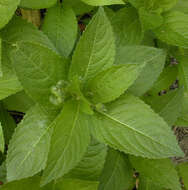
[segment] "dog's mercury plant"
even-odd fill
[[[185,150],[180,148],[175,132],[176,127],[188,127],[188,2],[184,0],[65,0],[61,1],[53,0],[0,0],[0,124],[0,189],[5,190],[131,190],[188,190],[188,169],[187,154]],[[39,19],[40,28],[35,27],[35,19]],[[22,14],[26,12],[28,14],[24,20]],[[24,117],[18,122],[19,114]]]

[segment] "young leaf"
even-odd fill
[[[123,0],[81,0],[85,3],[93,6],[102,6],[106,5],[121,4],[125,4]]]
[[[124,154],[112,149],[109,149],[106,160],[104,168],[100,178],[100,181],[98,190],[128,190],[132,188],[133,188],[134,184],[133,175],[133,169],[128,159]]]
[[[8,145],[9,143],[10,138],[11,140],[12,134],[13,134],[16,127],[16,124],[14,120],[7,111],[4,106],[2,102],[0,104],[0,119],[2,126],[4,135],[5,143],[6,144]]]
[[[153,183],[163,188],[172,189],[181,190],[181,186],[180,184],[178,175],[176,169],[175,171],[175,167],[170,159],[163,159],[157,160],[147,159],[139,157],[129,156],[130,160],[133,166],[140,174],[140,176],[142,176],[149,180]]]
[[[6,162],[7,168],[7,181],[11,181],[29,177],[34,175],[39,172],[45,167],[50,144],[50,136],[49,125],[51,121],[50,117],[44,114],[43,110],[37,105],[36,105],[30,109],[26,115],[23,120],[18,126],[15,131],[9,145],[7,158]]]
[[[45,109],[49,108],[53,110],[57,109],[57,105],[56,107],[51,100],[52,93],[51,88],[57,85],[58,81],[65,80],[66,76],[65,69],[67,63],[65,59],[64,59],[54,52],[49,49],[39,45],[33,43],[27,42],[23,42],[18,44],[15,50],[13,51],[12,56],[13,65],[15,69],[17,75],[26,92],[31,96],[33,100],[34,100],[44,107]],[[56,98],[61,98],[60,96]]]
[[[127,153],[139,156],[151,158],[164,158],[174,156],[182,156],[184,155],[178,146],[176,139],[171,130],[161,117],[154,113],[152,109],[139,99],[129,94],[126,94],[116,101],[106,106],[106,111],[100,111],[94,115],[90,117],[90,121],[93,133],[98,140],[114,148]]]
[[[116,57],[115,65],[116,64],[128,64],[132,63],[137,64],[141,64],[145,63],[145,66],[134,83],[133,84],[129,89],[130,92],[137,96],[141,96],[142,95],[150,89],[161,73],[165,63],[166,55],[164,51],[160,49],[144,46],[125,46],[127,47],[122,47],[119,51],[119,57]]]
[[[170,86],[171,85],[176,81],[177,77],[178,71],[176,66],[170,66],[172,65],[165,67],[163,71],[156,82],[155,81],[152,87],[149,91],[149,94],[153,95],[157,95],[160,91],[164,90],[168,91]]]
[[[3,152],[4,152],[4,143],[5,145],[4,138],[3,131],[1,123],[0,124],[0,151]]]
[[[107,17],[104,12],[103,8],[100,8],[87,27],[85,31],[80,39],[78,43],[72,59],[72,63],[70,69],[69,78],[72,79],[76,76],[82,78],[83,82],[85,82],[92,78],[98,73],[108,68],[113,64],[115,55],[115,47],[113,34],[110,22],[109,22]]]
[[[42,9],[52,7],[55,3],[56,5],[57,0],[36,0],[38,1],[34,0],[36,1],[30,0],[21,0],[20,5],[21,7],[33,9]]]
[[[162,41],[166,43],[171,45],[178,46],[186,48],[188,47],[188,36],[187,32],[188,28],[188,15],[185,14],[181,12],[176,11],[172,11],[164,14],[164,21],[162,25],[158,28],[154,30],[156,36]]]
[[[178,165],[178,170],[179,174],[183,181],[185,188],[188,189],[188,163],[186,162],[187,163],[182,163]]]
[[[44,171],[42,179],[42,185],[46,184],[53,180],[57,179],[61,177],[75,167],[81,160],[84,155],[86,151],[90,141],[90,137],[87,117],[84,113],[80,112],[80,106],[79,102],[73,101],[69,101],[65,103],[62,111],[59,115],[54,121],[52,125],[53,129],[53,133],[51,141],[51,145],[47,163],[47,165]]]
[[[0,18],[0,29],[4,27],[9,21],[12,17],[16,9],[20,2],[20,0],[0,0],[0,13],[1,11]]]
[[[125,46],[132,45],[139,45],[141,42],[143,37],[143,33],[141,23],[140,23],[138,14],[135,8],[131,7],[125,7],[116,12],[115,16],[110,19],[113,21],[111,21],[113,28],[116,40],[117,53],[116,57],[120,57],[119,51]]]
[[[123,65],[116,65],[98,74],[94,79],[89,82],[87,91],[90,95],[91,100],[95,103],[106,103],[116,99],[117,98],[127,90],[134,82],[138,76],[144,66],[143,64],[125,64]]]
[[[106,158],[107,148],[104,144],[100,143],[94,139],[92,138],[89,146],[87,151],[82,159],[76,167],[66,175],[66,178],[75,178],[85,180],[94,181],[98,181],[101,173],[104,166],[105,158]]]
[[[146,103],[148,103],[160,116],[164,118],[164,120],[169,124],[167,125],[172,126],[180,115],[181,114],[183,99],[183,88],[181,88],[176,90],[168,92],[168,93],[161,96],[151,96],[145,98]]]
[[[77,22],[76,17],[73,11],[70,7],[65,5],[64,3],[62,7],[62,4],[58,3],[57,5],[49,9],[48,10],[44,20],[42,27],[43,32],[45,33],[54,44],[61,55],[65,56],[63,57],[68,57],[72,51],[75,42],[77,37]]]

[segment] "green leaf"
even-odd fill
[[[31,42],[39,44],[56,52],[57,52],[56,48],[54,46],[50,41],[46,35],[45,35],[32,24],[26,21],[19,17],[15,16],[10,22],[4,29],[0,31],[0,35],[2,38],[4,43],[6,43],[7,46],[9,46],[9,49],[7,48],[6,52],[10,57],[9,53],[15,46],[17,42],[23,42],[21,41],[27,42]],[[4,44],[3,45],[4,48]]]
[[[81,0],[85,3],[93,6],[102,6],[106,5],[121,4],[125,4],[123,0]]]
[[[0,37],[0,79],[3,75],[2,70],[2,39]]]
[[[106,111],[100,111],[94,115],[90,117],[90,121],[94,135],[99,141],[109,145],[110,146],[123,152],[139,156],[151,158],[164,158],[174,156],[182,156],[184,155],[178,146],[176,139],[171,130],[161,117],[154,113],[150,107],[140,100],[140,99],[129,94],[126,94],[116,101],[106,106]]]
[[[42,9],[52,7],[55,3],[56,5],[57,0],[21,0],[20,5],[21,7],[33,9]]]
[[[57,5],[47,10],[47,15],[46,13],[45,18],[42,27],[43,32],[45,33],[54,44],[57,49],[60,53],[62,55],[65,57],[68,57],[72,51],[77,37],[77,20],[72,8],[71,8],[65,4],[64,3],[62,7],[62,4],[58,3]]]
[[[150,88],[149,94],[156,95],[163,90],[168,91],[170,86],[171,85],[176,81],[177,77],[178,71],[176,66],[170,66],[172,65],[168,66],[167,66],[160,75],[156,82],[154,82],[154,83],[151,89]]]
[[[16,187],[16,190],[24,190],[29,188],[29,190],[51,190],[52,188],[53,187],[46,186],[43,188],[40,187],[40,178],[39,176],[35,176],[35,177],[25,179],[17,181],[10,182],[5,184],[0,188],[3,190],[15,190]],[[59,190],[61,190],[60,188]]]
[[[53,129],[53,133],[51,141],[51,145],[47,163],[47,165],[44,171],[42,181],[42,185],[46,184],[53,180],[57,179],[61,177],[72,169],[80,162],[86,151],[90,141],[89,126],[88,122],[87,117],[84,113],[80,112],[80,106],[79,102],[75,101],[69,101],[65,103],[62,111],[59,115],[54,121],[52,125]]]
[[[57,188],[59,190],[97,190],[98,184],[98,182],[94,181],[81,180],[77,179],[61,179],[61,181],[60,179],[56,185],[55,183],[55,188]],[[51,190],[50,188],[49,190]]]
[[[70,69],[69,78],[71,79],[76,76],[80,77],[84,83],[93,77],[98,73],[108,68],[113,64],[115,55],[115,47],[113,34],[110,22],[109,22],[107,17],[104,12],[103,8],[100,8],[87,27],[85,31],[80,39],[78,43],[72,59],[72,63]]]
[[[66,175],[66,177],[92,181],[98,181],[101,173],[104,166],[105,158],[106,158],[107,148],[104,144],[99,143],[99,142],[92,138],[91,141],[91,142],[87,150],[87,151],[82,159],[76,167]]]
[[[116,12],[115,16],[111,19],[113,21],[111,21],[113,28],[116,40],[117,54],[116,56],[117,58],[121,56],[119,53],[119,52],[124,46],[133,45],[139,45],[141,42],[143,38],[143,33],[141,24],[139,20],[139,16],[136,9],[132,7],[125,7]]]
[[[141,177],[139,177],[139,183],[138,190],[152,190],[150,189],[155,190],[165,190],[165,189],[160,187],[157,185],[153,183],[152,182],[152,181],[148,179],[143,176]]]
[[[180,184],[178,175],[176,169],[175,171],[175,167],[170,159],[163,159],[157,160],[147,159],[139,157],[129,156],[130,160],[133,166],[140,174],[140,176],[142,176],[149,180],[153,183],[163,188],[172,189],[181,190],[181,186]]]
[[[146,66],[145,66],[140,74],[134,83],[129,89],[130,92],[137,96],[141,96],[151,88],[153,84],[157,79],[162,71],[165,63],[166,55],[164,51],[163,50],[151,47],[143,46],[125,46],[127,47],[122,47],[119,51],[119,55],[116,59],[115,64],[128,64],[132,63],[137,64],[141,64],[145,63]]]
[[[65,69],[67,62],[64,58],[61,57],[57,54],[49,49],[39,45],[33,43],[27,42],[24,42],[17,44],[16,49],[13,51],[12,56],[13,65],[15,69],[17,75],[26,92],[31,96],[33,100],[37,102],[41,105],[46,109],[49,108],[53,110],[57,109],[57,105],[56,107],[51,100],[52,95],[53,96],[51,88],[57,85],[59,81],[65,80],[66,76]]]
[[[177,2],[179,0],[127,0],[131,3],[137,8],[143,7],[149,10],[157,10],[161,12],[162,11],[167,11],[173,7]]]
[[[161,15],[151,11],[151,12],[146,10],[146,9],[142,7],[142,8],[139,9],[139,16],[142,23],[143,28],[146,30],[153,29],[159,27],[163,22],[163,17]]]
[[[121,65],[116,65],[98,74],[94,79],[89,82],[87,91],[88,95],[94,103],[106,103],[116,99],[117,98],[127,90],[134,82],[138,76],[144,66],[143,64],[125,64]]]
[[[4,140],[4,136],[2,126],[0,122],[0,151],[3,152],[4,152],[4,144],[5,144]]]
[[[90,12],[94,7],[84,3],[80,0],[64,0],[64,3],[66,3],[72,7],[76,15],[82,15],[82,14]]]
[[[133,169],[127,157],[122,153],[118,151],[111,149],[109,149],[106,160],[104,168],[100,178],[100,181],[98,190],[128,190],[132,188],[133,188],[134,184],[133,175]]]
[[[186,0],[179,0],[176,5],[173,9],[174,10],[186,13],[187,15],[188,13],[188,1]]]
[[[37,105],[30,109],[26,115],[23,120],[18,126],[15,131],[9,145],[7,158],[6,162],[7,168],[7,181],[11,181],[29,177],[34,175],[44,169],[46,164],[50,143],[50,136],[51,134],[49,130],[49,125],[51,122],[51,118],[44,114],[43,110]]]
[[[16,124],[14,120],[10,115],[6,109],[5,108],[2,102],[0,104],[0,120],[2,125],[4,136],[6,146],[7,145],[9,144],[9,140],[11,139],[12,135],[13,134],[16,127]]]
[[[185,188],[188,189],[188,163],[186,162],[184,163],[182,163],[178,165],[178,170],[179,174],[183,181]]]
[[[6,183],[6,165],[5,161],[1,164],[0,169],[0,181],[4,183]]]
[[[21,91],[17,93],[4,99],[3,102],[4,105],[6,109],[11,110],[17,111],[19,112],[26,113],[29,109],[30,108],[35,104],[31,98],[23,91]]]
[[[22,90],[23,89],[19,81],[18,80],[16,75],[11,66],[11,62],[10,57],[8,53],[10,51],[10,47],[3,43],[2,52],[2,67],[3,75],[4,76],[0,77],[0,100],[4,99],[5,98]]]
[[[20,0],[0,0],[0,13],[1,11],[0,18],[0,29],[4,27],[9,21],[12,17],[14,13],[16,10],[16,9],[20,2]]]
[[[168,92],[168,93],[161,96],[150,96],[145,98],[146,103],[148,103],[160,116],[164,118],[164,119],[168,124],[170,126],[174,125],[174,124],[181,113],[183,100],[183,88],[182,88],[172,91]]]
[[[171,45],[178,46],[186,48],[188,47],[188,36],[187,32],[188,28],[188,15],[185,14],[181,12],[176,11],[172,11],[164,14],[164,21],[162,25],[158,28],[154,30],[156,36],[162,41],[166,43]]]

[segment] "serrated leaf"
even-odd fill
[[[56,110],[58,108],[50,100],[52,94],[51,90],[52,86],[56,86],[59,81],[65,80],[66,76],[65,70],[67,62],[66,60],[54,52],[49,49],[39,45],[33,43],[27,42],[24,42],[17,44],[16,49],[12,53],[12,62],[19,80],[21,83],[24,89],[32,98],[32,99],[38,103],[46,109]]]
[[[85,3],[80,0],[64,0],[64,3],[66,3],[72,7],[76,15],[82,15],[82,14],[90,12],[94,7],[89,5]]]
[[[171,130],[161,117],[154,113],[152,109],[138,98],[133,96],[129,94],[126,94],[116,101],[106,106],[106,112],[100,111],[94,115],[90,117],[90,121],[94,136],[101,142],[107,144],[113,148],[131,154],[144,157],[153,158],[164,158],[174,156],[182,156],[184,155],[178,146],[176,139]]]
[[[140,176],[142,176],[149,180],[153,183],[163,188],[172,189],[181,190],[181,186],[180,184],[178,175],[176,169],[175,171],[175,167],[170,159],[163,159],[157,160],[147,159],[139,157],[129,156],[130,160],[133,166],[140,174]]]
[[[93,6],[102,6],[106,5],[121,4],[125,4],[123,0],[81,0],[85,3]]]
[[[139,45],[141,42],[143,37],[143,33],[141,24],[139,20],[139,16],[136,9],[132,7],[125,7],[116,12],[116,14],[112,17],[111,21],[113,28],[116,41],[116,49],[117,47],[116,57],[120,57],[119,51],[125,46],[132,45]]]
[[[0,151],[3,152],[4,152],[4,144],[5,144],[4,140],[4,136],[2,126],[0,122]]]
[[[24,113],[25,113],[36,103],[23,91],[21,91],[17,93],[4,99],[3,102],[5,108],[9,110],[12,110]]]
[[[185,14],[181,12],[175,11],[170,11],[172,12],[168,12],[163,15],[164,21],[162,25],[158,28],[154,30],[156,36],[162,41],[166,43],[171,45],[178,46],[186,48],[188,47],[188,36],[187,32],[188,28],[188,15]]]
[[[125,64],[121,65],[116,65],[100,73],[93,79],[89,82],[87,90],[88,96],[95,103],[106,103],[114,100],[124,93],[134,82],[139,75],[141,71],[144,66],[144,64]]]
[[[175,82],[177,78],[178,70],[176,66],[170,66],[172,65],[168,66],[167,66],[160,75],[156,82],[154,82],[154,83],[151,89],[150,88],[149,94],[156,95],[163,90],[164,90],[168,91],[170,86],[171,85]]]
[[[98,12],[96,14],[92,19],[79,41],[76,48],[72,59],[72,63],[70,69],[69,76],[70,80],[76,76],[80,77],[83,81],[84,82],[88,81],[98,73],[108,68],[113,64],[115,55],[115,47],[113,34],[110,22],[109,22],[107,17],[103,9],[104,8],[100,8]]]
[[[157,79],[162,71],[165,63],[166,55],[164,51],[163,50],[145,46],[125,46],[120,49],[118,55],[119,53],[119,57],[116,57],[115,65],[116,64],[131,64],[129,63],[137,64],[141,64],[145,63],[145,66],[134,83],[133,84],[129,89],[130,92],[137,96],[141,96],[151,88],[153,84]]]
[[[150,96],[145,98],[146,103],[148,103],[152,108],[156,112],[167,122],[169,126],[172,126],[176,121],[179,116],[180,116],[182,108],[183,98],[183,88],[182,88],[172,91],[168,92],[168,93],[161,96]]]
[[[178,170],[179,174],[183,181],[185,188],[188,189],[188,163],[186,162],[184,163],[182,163],[178,165]]]
[[[2,126],[4,135],[5,143],[6,144],[8,145],[9,143],[10,138],[11,140],[12,134],[13,134],[16,127],[16,124],[14,120],[10,115],[5,108],[3,103],[1,101],[0,106],[0,119]]]
[[[20,5],[21,7],[33,9],[42,9],[51,7],[56,4],[57,0],[21,0]]]
[[[104,167],[102,174],[101,174],[99,186],[98,190],[128,190],[132,188],[133,188],[134,184],[133,175],[133,169],[128,159],[124,154],[112,149],[109,149]]]
[[[9,145],[6,163],[7,167],[7,181],[11,181],[29,177],[34,175],[39,172],[45,167],[50,144],[50,136],[51,134],[49,129],[49,125],[51,122],[51,115],[50,117],[44,114],[43,110],[37,105],[36,105],[30,109],[26,115],[23,120],[18,126],[15,131]]]
[[[4,27],[9,21],[12,17],[14,13],[16,10],[16,9],[20,2],[20,0],[0,0],[0,13],[1,11],[0,18],[0,29]]]
[[[62,55],[65,57],[68,57],[72,51],[77,37],[77,20],[75,14],[71,8],[65,4],[64,3],[62,7],[62,4],[58,3],[57,5],[47,10],[47,15],[46,13],[45,18],[42,27],[43,32],[45,33],[54,44],[57,49],[60,53]]]
[[[101,173],[104,166],[105,158],[106,158],[107,148],[104,144],[100,143],[94,139],[92,137],[91,142],[87,150],[87,151],[82,159],[76,167],[66,175],[66,177],[92,181],[98,181]]]
[[[65,103],[62,111],[53,123],[52,125],[53,129],[53,133],[51,141],[51,145],[48,158],[47,165],[44,171],[41,184],[44,185],[48,183],[53,180],[57,179],[61,177],[72,169],[80,162],[86,151],[90,141],[89,126],[88,122],[87,117],[84,113],[80,112],[80,106],[79,102],[75,101],[69,101]]]

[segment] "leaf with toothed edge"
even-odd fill
[[[101,142],[105,143],[113,148],[133,155],[145,157],[150,158],[165,158],[175,156],[182,156],[184,155],[178,145],[175,137],[169,127],[161,117],[154,112],[151,108],[138,98],[130,94],[126,94],[121,97],[117,100],[113,102],[106,105],[106,111],[97,111],[94,115],[90,117],[90,121],[92,128],[93,135]]]

